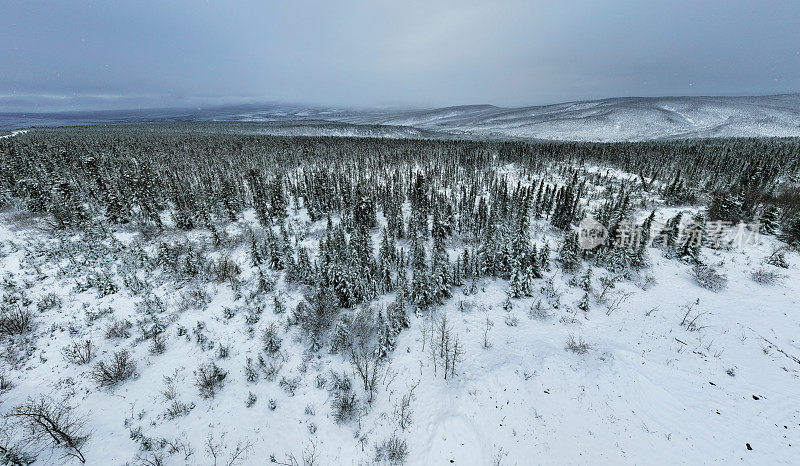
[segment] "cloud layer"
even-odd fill
[[[5,1],[0,19],[0,110],[55,110],[208,105],[254,101],[274,101],[353,106],[437,106],[480,103],[513,106],[615,96],[702,95],[737,95],[797,92],[800,88],[800,5],[797,1],[760,1],[680,0],[661,2],[616,0],[598,1],[448,1],[434,2],[342,1],[169,1],[154,3],[124,1],[21,2]]]

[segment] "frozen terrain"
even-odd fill
[[[257,138],[235,134],[208,134],[201,123],[190,133],[151,133],[147,125],[98,129],[32,130],[1,142],[14,176],[0,214],[0,459],[10,464],[195,465],[453,464],[458,465],[598,464],[797,464],[800,430],[800,258],[775,232],[758,234],[741,224],[724,227],[723,233],[747,235],[744,243],[704,244],[692,255],[678,256],[674,245],[655,243],[643,248],[642,267],[584,257],[569,267],[568,244],[579,219],[591,213],[641,222],[652,212],[655,226],[680,217],[683,238],[699,213],[710,216],[711,204],[675,202],[700,192],[678,188],[670,171],[662,180],[599,163],[517,156],[523,144],[503,146],[476,142],[368,140],[356,138]],[[68,414],[78,449],[27,434],[37,399]],[[202,183],[174,189],[174,200],[150,212],[147,201],[163,193],[157,184],[177,174],[195,182],[191,175],[229,176],[217,192]],[[255,160],[274,168],[273,153],[299,160],[285,180],[241,168]],[[425,305],[415,297],[421,282],[436,286],[438,257],[448,269],[446,292]],[[796,163],[789,140],[741,147],[732,142],[730,151],[764,146],[762,159],[785,157],[784,168]],[[287,209],[273,218],[249,205],[231,206],[237,190],[253,189],[245,198],[260,207],[258,193],[270,193],[269,209]],[[451,215],[445,235],[439,209],[419,222],[415,209],[423,202],[438,202]],[[512,260],[510,280],[488,269],[493,252]],[[555,226],[573,188],[577,191],[573,223]],[[363,337],[373,372],[360,375],[358,340]],[[141,204],[123,204],[110,186],[136,193]],[[715,270],[717,281],[704,284],[694,272],[701,265]],[[516,294],[522,259],[532,263],[524,270],[530,287]],[[399,219],[401,230],[386,253],[390,225]],[[321,202],[340,202],[345,195],[351,204],[319,212]],[[375,224],[356,230],[358,224],[371,211]],[[458,262],[470,252],[475,272]],[[122,356],[121,370],[108,376],[109,367]],[[365,171],[371,183],[348,183]],[[39,189],[52,172],[57,172],[52,187]],[[330,303],[340,295],[353,301],[347,306]],[[150,177],[135,174],[148,162]],[[400,252],[391,265],[379,258]],[[373,287],[357,302],[363,283]],[[48,213],[35,202],[54,202]],[[396,329],[397,308],[406,322]],[[681,171],[666,159],[663,170]],[[365,314],[373,324],[357,324]]]
[[[750,97],[693,97],[615,98],[516,108],[505,108],[488,105],[476,105],[420,110],[397,110],[349,109],[280,104],[255,105],[194,109],[178,109],[40,114],[34,113],[0,113],[0,130],[45,125],[67,125],[167,121],[217,121],[266,122],[263,126],[251,126],[249,130],[256,134],[409,137],[451,137],[508,138],[590,141],[635,141],[660,139],[728,137],[775,137],[800,136],[800,94]]]
[[[556,269],[546,274],[561,295],[559,308],[536,309],[546,297],[544,287],[532,297],[512,300],[512,309],[503,309],[508,281],[481,279],[474,294],[458,291],[431,315],[411,317],[411,327],[401,334],[386,371],[380,378],[378,395],[355,427],[338,425],[331,417],[331,394],[316,384],[332,369],[350,371],[338,355],[309,354],[295,328],[284,335],[282,378],[296,385],[290,392],[275,380],[249,384],[244,371],[246,358],[257,358],[259,341],[246,331],[241,303],[227,284],[211,285],[204,305],[185,302],[193,294],[164,285],[156,290],[170,314],[165,353],[154,357],[138,338],[104,338],[109,323],[124,319],[137,322],[141,298],[122,292],[99,298],[94,291],[74,292],[74,279],[58,279],[57,269],[70,266],[31,256],[29,251],[45,251],[37,219],[7,211],[0,216],[0,256],[5,277],[35,303],[51,292],[59,295],[59,306],[38,312],[29,355],[12,356],[22,364],[15,369],[4,361],[12,388],[2,395],[2,406],[13,406],[40,392],[69,402],[83,415],[92,434],[83,449],[89,464],[124,464],[134,458],[154,458],[141,443],[171,442],[179,451],[167,457],[165,464],[210,464],[207,439],[218,442],[225,458],[232,456],[236,445],[248,446],[239,464],[264,464],[271,454],[281,461],[314,449],[319,464],[366,464],[374,458],[373,444],[396,433],[400,397],[412,393],[410,425],[402,434],[409,446],[408,464],[660,464],[693,463],[796,464],[800,442],[800,364],[790,356],[800,356],[800,276],[796,253],[777,284],[757,284],[749,276],[779,243],[765,236],[758,245],[727,251],[703,251],[730,278],[727,290],[713,293],[694,284],[687,265],[661,257],[657,249],[651,251],[653,285],[622,283],[610,293],[614,296],[584,312],[573,308],[581,293],[567,284],[570,276]],[[134,379],[111,389],[97,389],[87,366],[74,366],[63,360],[62,347],[85,338],[94,340],[101,360],[124,347],[139,361]],[[437,317],[446,314],[466,353],[457,377],[449,381],[436,374],[425,342]],[[211,400],[198,397],[194,381],[198,363],[216,358],[219,345],[228,348],[218,364],[229,372],[225,385]],[[291,286],[277,290],[291,309],[301,297]],[[226,228],[235,238],[246,224],[255,226],[252,214]],[[589,344],[584,355],[564,348],[570,337]],[[203,337],[218,345],[209,349],[192,341],[201,321]],[[267,310],[261,320],[285,327],[285,317]],[[231,256],[249,272],[246,247],[241,247]],[[543,225],[534,225],[534,237],[555,240]],[[185,414],[166,414],[176,400],[187,410]],[[142,239],[120,230],[116,236],[125,243]],[[67,461],[44,454],[39,465]],[[308,226],[310,232],[324,230],[324,220]],[[256,399],[252,407],[245,405],[250,392]],[[190,329],[188,336],[180,336],[179,328]]]

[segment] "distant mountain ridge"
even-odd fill
[[[258,104],[197,109],[169,109],[35,114],[31,113],[0,113],[0,129],[12,129],[36,126],[120,123],[151,121],[214,121],[271,122],[260,132],[269,133],[280,130],[279,134],[338,135],[326,122],[342,124],[343,135],[363,134],[371,136],[402,137],[459,137],[607,141],[724,137],[800,137],[800,94],[746,97],[630,97],[560,103],[550,105],[506,108],[489,105],[473,105],[417,110],[364,110],[285,104]],[[356,128],[364,125],[372,126],[367,132]]]

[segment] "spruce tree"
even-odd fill
[[[577,232],[568,233],[562,246],[559,252],[559,260],[564,271],[571,272],[575,271],[580,268],[581,260],[581,251],[579,245]]]
[[[779,219],[780,213],[778,208],[773,205],[767,205],[762,212],[759,221],[760,233],[772,235],[776,234],[779,228]]]

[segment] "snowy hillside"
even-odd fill
[[[489,137],[592,141],[646,140],[672,138],[742,137],[800,136],[800,94],[758,97],[676,97],[654,98],[619,98],[519,108],[501,108],[488,105],[452,107],[432,110],[410,111],[349,111],[325,109],[290,109],[284,108],[240,115],[248,120],[271,119],[288,120],[314,118],[360,124],[372,124],[405,126],[446,133]]]
[[[395,137],[471,137],[505,139],[510,138],[588,141],[636,141],[660,139],[729,137],[771,137],[800,136],[800,94],[756,97],[697,97],[619,98],[517,108],[504,108],[487,105],[462,106],[425,110],[393,110],[349,109],[277,104],[191,109],[61,113],[57,114],[0,114],[0,129],[11,129],[30,126],[183,121],[233,121],[254,123],[249,129],[255,134],[307,135],[341,135]],[[349,127],[334,126],[343,123]]]

